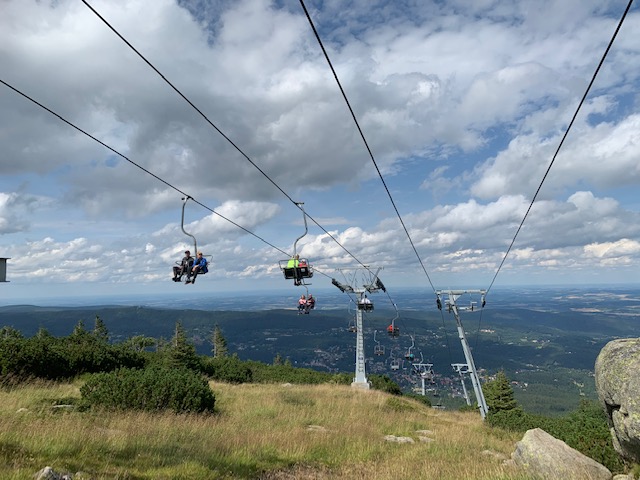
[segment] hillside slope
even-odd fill
[[[481,479],[525,479],[503,465],[503,460],[509,456],[519,438],[485,426],[477,413],[447,412],[432,409],[412,400],[375,391],[364,391],[336,385],[305,386],[295,385],[243,385],[211,384],[216,397],[216,414],[207,416],[139,413],[79,412],[71,408],[55,408],[55,404],[72,404],[79,395],[79,384],[38,384],[0,391],[0,478],[31,479],[34,473],[49,464],[58,472],[84,472],[93,479],[330,479]],[[389,442],[387,436],[411,438],[412,443]]]

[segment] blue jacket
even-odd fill
[[[203,257],[195,259],[193,266],[198,266],[200,267],[199,272],[201,273],[205,273],[209,272],[207,267],[208,263],[205,257],[203,255]]]

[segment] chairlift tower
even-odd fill
[[[475,365],[471,351],[460,318],[459,311],[474,311],[474,303],[472,302],[470,306],[460,307],[456,304],[457,299],[464,294],[480,294],[482,299],[482,307],[484,307],[486,290],[450,290],[442,291],[436,291],[438,308],[442,308],[441,296],[446,294],[445,304],[449,312],[454,314],[456,321],[459,338],[461,342],[463,350],[469,371],[470,376],[475,393],[478,406],[483,421],[487,414],[488,410],[478,374]]]
[[[412,364],[415,372],[420,376],[421,380],[421,392],[422,396],[426,396],[426,388],[425,383],[427,379],[433,384],[433,363],[424,363],[422,360],[421,362]]]
[[[455,371],[459,374],[465,400],[469,407],[471,403],[468,393],[465,382],[464,375],[469,373],[469,369],[467,364],[456,363],[451,365]]]
[[[385,290],[384,286],[378,277],[381,266],[373,275],[367,266],[366,270],[370,277],[368,283],[364,283],[360,286],[356,285],[357,281],[357,274],[359,269],[351,276],[351,280],[344,284],[332,278],[332,283],[343,292],[356,294],[357,298],[356,321],[356,342],[355,365],[355,375],[351,387],[369,390],[370,385],[366,377],[366,367],[363,328],[363,311],[373,311],[373,303],[366,297],[366,293],[375,293],[380,289]]]

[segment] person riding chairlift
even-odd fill
[[[305,295],[303,294],[298,301],[298,314],[303,314],[307,307],[307,301]]]
[[[302,284],[299,273],[299,267],[300,263],[298,254],[296,254],[288,261],[287,265],[287,269],[293,269],[293,271],[294,285],[298,286]]]
[[[299,264],[299,255],[297,254],[294,256],[288,261],[287,268],[298,268]]]
[[[183,274],[188,274],[192,267],[194,260],[194,258],[190,256],[190,252],[191,251],[187,250],[183,253],[186,255],[182,258],[180,265],[173,266],[173,276],[172,280],[175,282],[179,282]]]
[[[371,300],[368,298],[366,294],[365,293],[364,297],[361,302],[363,304],[371,304]]]
[[[307,299],[306,304],[305,313],[308,314],[311,309],[314,309],[315,305],[315,299],[312,294],[309,294]]]
[[[204,274],[208,272],[207,263],[208,263],[206,259],[203,255],[202,252],[198,252],[197,257],[190,271],[188,271],[187,276],[186,284],[194,284],[197,276],[199,273]]]

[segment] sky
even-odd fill
[[[544,176],[625,9],[627,1],[573,0],[508,1],[308,0],[304,2],[346,97],[346,101],[299,1],[289,0],[108,0],[76,0],[3,0],[0,10],[0,182],[0,257],[8,257],[7,283],[0,285],[0,298],[7,302],[66,294],[82,295],[168,293],[187,288],[203,293],[270,289],[297,290],[281,273],[278,263],[296,251],[314,265],[313,287],[331,287],[330,278],[342,278],[351,267],[366,265],[377,272],[389,291],[410,287],[436,289],[523,285],[640,283],[640,10],[633,5],[548,175]],[[212,260],[210,272],[188,287],[171,281],[171,267],[193,243],[180,226],[184,206],[184,230],[197,238],[197,248]],[[13,89],[17,89],[104,144],[76,130]],[[544,177],[544,182],[508,256],[504,257]],[[147,63],[109,27],[96,12],[146,59]]]

